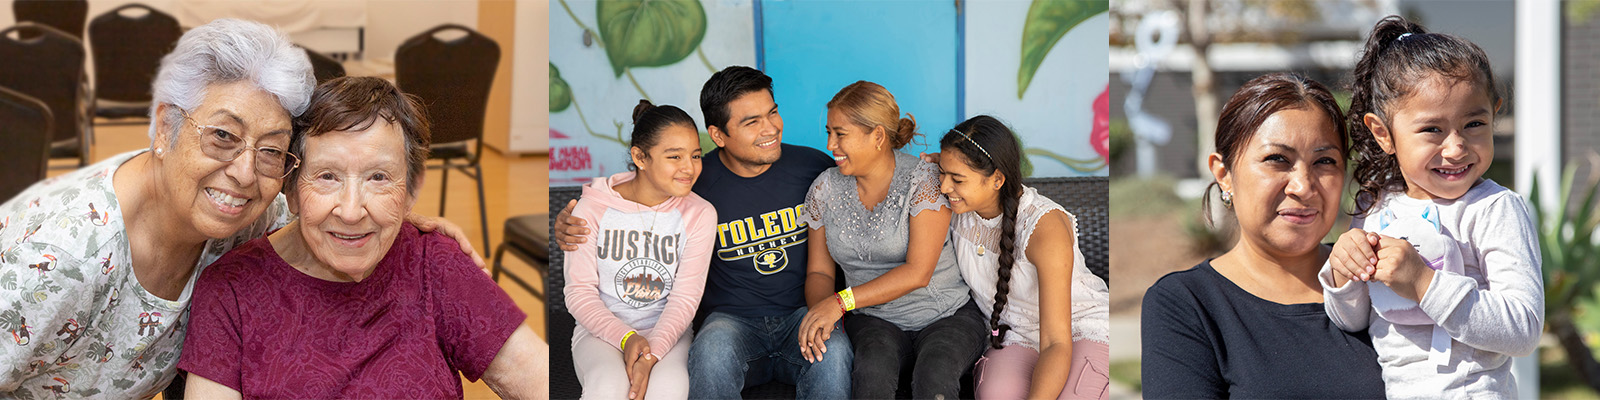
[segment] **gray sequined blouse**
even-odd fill
[[[860,286],[905,263],[909,242],[911,217],[925,210],[949,209],[948,201],[939,192],[939,175],[937,166],[907,154],[895,152],[895,167],[888,196],[870,212],[862,205],[854,177],[842,175],[837,167],[826,170],[814,181],[808,193],[802,220],[816,228],[826,227],[826,245],[832,257],[842,271],[849,286]],[[961,278],[948,234],[940,233],[945,240],[938,263],[928,285],[887,303],[858,309],[862,313],[889,321],[904,330],[915,331],[952,314],[970,299],[968,288]]]

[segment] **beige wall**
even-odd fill
[[[485,145],[505,154],[510,147],[509,140],[511,99],[511,88],[515,77],[512,73],[516,50],[515,35],[515,12],[517,4],[512,0],[478,0],[478,31],[498,42],[501,52],[501,56],[490,93],[485,117],[484,132]]]

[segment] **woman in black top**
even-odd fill
[[[1293,74],[1271,74],[1249,81],[1225,104],[1216,131],[1216,150],[1208,159],[1224,207],[1235,214],[1241,232],[1237,246],[1222,255],[1188,270],[1167,274],[1146,292],[1142,315],[1142,387],[1146,398],[1381,398],[1384,394],[1381,372],[1367,332],[1347,333],[1332,324],[1323,311],[1321,287],[1315,277],[1331,250],[1320,243],[1337,218],[1347,152],[1347,135],[1341,112],[1324,85]],[[1203,214],[1209,219],[1209,201]]]

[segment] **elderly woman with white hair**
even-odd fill
[[[151,148],[117,155],[89,167],[36,184],[0,206],[0,328],[8,340],[0,343],[0,365],[10,370],[0,374],[0,397],[24,398],[71,397],[150,398],[172,381],[184,338],[191,293],[200,270],[236,246],[289,223],[293,218],[280,191],[284,178],[300,161],[289,152],[293,118],[306,110],[315,83],[308,58],[281,33],[260,23],[223,19],[189,30],[164,59],[153,86]],[[419,225],[440,225],[453,236],[460,237],[459,229],[442,221],[408,216]]]

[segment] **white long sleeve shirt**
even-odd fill
[[[1371,306],[1367,282],[1349,281],[1342,287],[1334,287],[1330,265],[1325,265],[1318,275],[1323,286],[1326,312],[1335,324],[1346,331],[1368,330],[1377,352],[1389,398],[1456,398],[1507,397],[1517,392],[1510,369],[1511,357],[1529,355],[1536,349],[1543,327],[1544,297],[1537,231],[1526,201],[1520,195],[1486,179],[1455,200],[1419,200],[1397,193],[1387,194],[1367,215],[1378,215],[1386,208],[1395,208],[1396,214],[1409,213],[1431,205],[1440,211],[1441,229],[1459,245],[1464,259],[1464,275],[1436,273],[1419,303],[1420,309],[1447,331],[1451,339],[1449,362],[1443,366],[1428,360],[1434,326],[1393,324],[1381,318]],[[1351,226],[1374,232],[1379,231],[1377,218],[1356,217]]]

